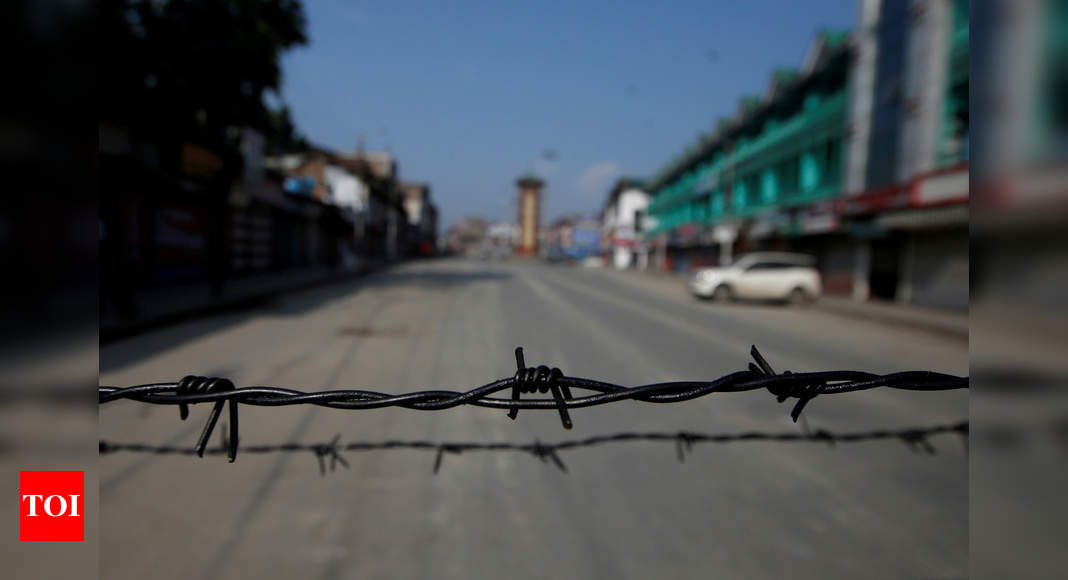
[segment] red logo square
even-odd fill
[[[84,541],[84,471],[20,471],[19,499],[20,503],[20,525],[19,529],[21,541]]]

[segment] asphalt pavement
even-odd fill
[[[116,453],[100,457],[100,571],[103,578],[777,578],[965,578],[968,570],[968,460],[962,440],[948,435],[932,439],[938,454],[919,453],[896,440],[843,444],[752,442],[697,445],[681,464],[671,442],[628,442],[559,452],[567,473],[530,455],[499,452],[446,454],[435,476],[433,451],[382,450],[345,453],[349,466],[321,476],[313,453],[240,454],[233,465],[223,458]],[[938,333],[846,317],[814,308],[701,302],[689,297],[682,286],[627,273],[537,263],[438,260],[408,263],[370,276],[282,296],[270,303],[173,325],[104,345],[101,349],[101,384],[126,385],[176,380],[187,374],[227,376],[239,385],[278,385],[309,391],[349,387],[396,393],[427,389],[465,390],[515,373],[514,347],[524,346],[527,365],[548,364],[572,375],[631,385],[670,380],[709,379],[747,367],[750,345],[756,344],[776,370],[929,370],[968,374],[968,341]],[[503,411],[471,407],[431,412],[400,409],[345,411],[309,406],[241,408],[241,445],[397,440],[546,442],[630,431],[731,433],[797,431],[786,404],[761,391],[713,395],[683,403],[661,405],[629,401],[572,411],[575,428],[565,432],[555,411],[522,410],[514,422]],[[926,426],[959,421],[968,417],[968,392],[925,393],[882,389],[816,398],[804,411],[809,427],[839,432]],[[193,446],[209,406],[197,405],[184,423],[175,408],[120,401],[100,407],[100,437],[108,441]]]

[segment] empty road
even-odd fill
[[[673,443],[633,442],[562,451],[567,474],[527,454],[485,452],[445,456],[439,474],[432,474],[435,452],[414,450],[347,452],[348,467],[322,475],[312,453],[240,454],[233,465],[223,458],[115,453],[100,457],[100,571],[103,578],[613,578],[965,578],[968,558],[968,461],[960,438],[947,435],[931,439],[939,454],[916,453],[897,440],[842,444],[751,442],[697,445],[681,464]],[[187,374],[227,376],[239,385],[278,385],[309,391],[348,387],[395,393],[435,388],[465,390],[515,373],[513,348],[524,346],[527,364],[558,366],[566,374],[628,384],[715,377],[746,368],[750,344],[758,346],[776,370],[931,370],[966,375],[967,341],[805,308],[698,302],[689,298],[678,279],[536,263],[439,260],[409,263],[360,279],[286,295],[252,308],[187,321],[102,346],[101,384],[124,385],[176,380]],[[390,440],[550,442],[625,431],[780,432],[801,429],[768,392],[713,395],[684,403],[660,405],[628,401],[573,411],[574,430],[564,431],[555,411],[526,410],[513,422],[504,411],[471,407],[434,412],[399,409],[345,411],[306,406],[241,408],[241,445]],[[934,425],[968,418],[968,392],[921,393],[885,389],[816,398],[804,411],[811,428],[845,431]],[[196,405],[184,423],[175,408],[120,401],[100,406],[100,437],[106,441],[193,446],[209,407]]]

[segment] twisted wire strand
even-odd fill
[[[177,382],[160,382],[126,387],[100,386],[98,390],[99,405],[123,399],[153,404],[179,405],[181,419],[187,418],[187,405],[208,402],[215,403],[196,449],[202,454],[225,401],[230,403],[230,461],[235,459],[238,439],[237,403],[261,406],[280,406],[308,404],[337,409],[361,410],[397,407],[428,411],[444,410],[463,405],[509,410],[508,417],[515,419],[519,409],[556,409],[565,429],[573,427],[568,410],[605,404],[628,399],[651,403],[678,403],[715,393],[740,392],[767,389],[780,403],[792,398],[798,400],[790,413],[795,423],[806,404],[819,395],[847,393],[877,388],[888,388],[918,391],[937,391],[969,388],[969,378],[928,371],[905,371],[885,375],[849,370],[796,373],[776,373],[754,345],[748,370],[734,372],[710,381],[686,381],[664,382],[629,387],[591,379],[566,376],[560,369],[544,366],[526,367],[521,346],[515,350],[517,370],[514,376],[496,380],[465,392],[446,390],[427,390],[402,394],[391,394],[359,389],[345,389],[311,392],[272,386],[254,386],[237,388],[227,379],[188,376]],[[520,398],[523,393],[551,393],[551,398]],[[571,389],[582,389],[595,394],[574,397]],[[511,388],[511,399],[491,396]]]
[[[881,440],[899,440],[914,451],[933,454],[937,451],[928,439],[934,435],[957,434],[964,438],[966,445],[969,432],[969,421],[932,426],[837,433],[821,429],[808,432],[752,432],[712,434],[682,431],[678,432],[626,432],[551,443],[477,442],[439,442],[412,440],[361,441],[341,444],[339,434],[329,443],[308,444],[290,443],[267,445],[247,445],[242,448],[245,453],[260,454],[282,452],[312,452],[319,460],[320,473],[325,474],[328,459],[331,472],[339,464],[350,467],[340,452],[407,449],[436,452],[433,472],[438,474],[445,454],[461,454],[465,452],[508,452],[527,453],[545,462],[550,461],[564,472],[568,469],[556,452],[606,444],[639,441],[672,442],[676,443],[676,455],[680,463],[685,462],[685,455],[697,443],[727,443],[760,441],[783,442],[809,442],[833,445],[837,443],[854,443]],[[125,452],[144,453],[160,455],[198,455],[198,449],[168,445],[153,445],[134,443],[116,443],[101,440],[98,446],[101,455]],[[204,453],[211,455],[229,454],[228,442],[224,439],[221,446],[207,449]]]
[[[800,395],[796,388],[816,385],[815,394],[838,394],[882,387],[919,391],[937,391],[969,388],[969,378],[928,371],[907,371],[883,375],[851,370],[765,375],[750,370],[734,372],[711,381],[688,381],[666,382],[630,387],[579,377],[559,376],[556,381],[557,386],[590,390],[600,394],[565,399],[567,409],[587,407],[628,399],[657,403],[681,402],[717,392],[738,392],[767,389],[778,396],[795,397]],[[515,387],[519,384],[515,377],[509,377],[463,392],[447,390],[428,390],[396,395],[367,390],[343,389],[309,393],[293,389],[270,386],[254,386],[211,392],[179,394],[176,382],[159,382],[127,387],[99,386],[99,404],[125,399],[154,404],[181,405],[228,400],[256,406],[277,406],[309,404],[338,409],[371,409],[395,406],[420,410],[442,410],[464,405],[506,409],[552,409],[559,405],[554,399],[506,399],[490,397],[494,393]]]

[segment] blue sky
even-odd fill
[[[763,92],[774,67],[798,66],[819,27],[851,28],[855,24],[856,0],[770,0],[681,2],[434,2],[305,0],[310,45],[284,55],[282,97],[291,106],[298,128],[314,142],[335,149],[352,150],[361,135],[368,150],[388,148],[397,156],[401,179],[429,182],[440,209],[442,229],[466,215],[515,219],[515,177],[532,169],[547,180],[543,222],[567,212],[591,213],[599,210],[609,187],[619,175],[651,176],[723,116],[735,113],[740,95]],[[542,157],[549,150],[557,152],[555,162]]]

